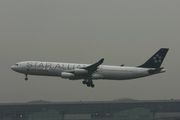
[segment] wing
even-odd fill
[[[85,77],[86,78],[91,78],[92,74],[97,71],[98,66],[102,64],[104,60],[104,58],[102,58],[102,59],[98,61],[98,62],[83,68],[75,68],[75,69],[62,72],[61,75],[62,78],[77,79],[81,79]]]
[[[91,75],[95,72],[97,71],[98,66],[102,64],[104,60],[104,58],[102,58],[102,59],[98,61],[98,62],[88,66],[84,68],[83,69],[87,70],[89,75]]]
[[[102,59],[95,63],[86,67],[82,68],[77,68],[72,71],[64,72],[61,73],[61,77],[63,78],[67,78],[71,80],[80,79],[84,79],[83,84],[86,84],[89,88],[90,86],[92,87],[96,86],[93,84],[92,78],[92,74],[96,72],[98,68],[98,66],[102,64],[104,60],[104,58],[102,58]]]

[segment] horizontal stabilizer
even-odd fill
[[[165,68],[163,67],[159,68],[157,68],[148,70],[148,73],[153,74],[158,73],[163,69]]]

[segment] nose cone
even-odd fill
[[[12,64],[11,69],[17,72],[19,72],[19,70],[21,70],[20,64],[18,63],[17,63],[13,65]]]
[[[12,70],[17,71],[17,66],[13,65],[11,67]]]
[[[13,71],[15,67],[14,66],[13,64],[11,67],[11,68]]]

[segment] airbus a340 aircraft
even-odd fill
[[[32,61],[27,61],[19,62],[11,66],[11,69],[15,71],[20,73],[25,74],[25,80],[28,80],[27,76],[30,75],[52,76],[56,76],[69,79],[71,80],[75,80],[84,79],[82,83],[88,86],[88,87],[92,87],[96,86],[94,85],[92,80],[97,79],[119,80],[124,80],[137,78],[144,77],[156,74],[165,72],[166,70],[162,67],[160,67],[169,49],[167,48],[161,48],[160,50],[155,53],[152,57],[143,64],[139,66],[135,67],[130,67],[122,65],[120,66],[100,65],[102,64],[104,60],[103,58],[99,61],[97,63],[91,64],[85,64],[65,63],[50,62]]]

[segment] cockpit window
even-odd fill
[[[18,66],[18,64],[15,64],[15,66]]]

